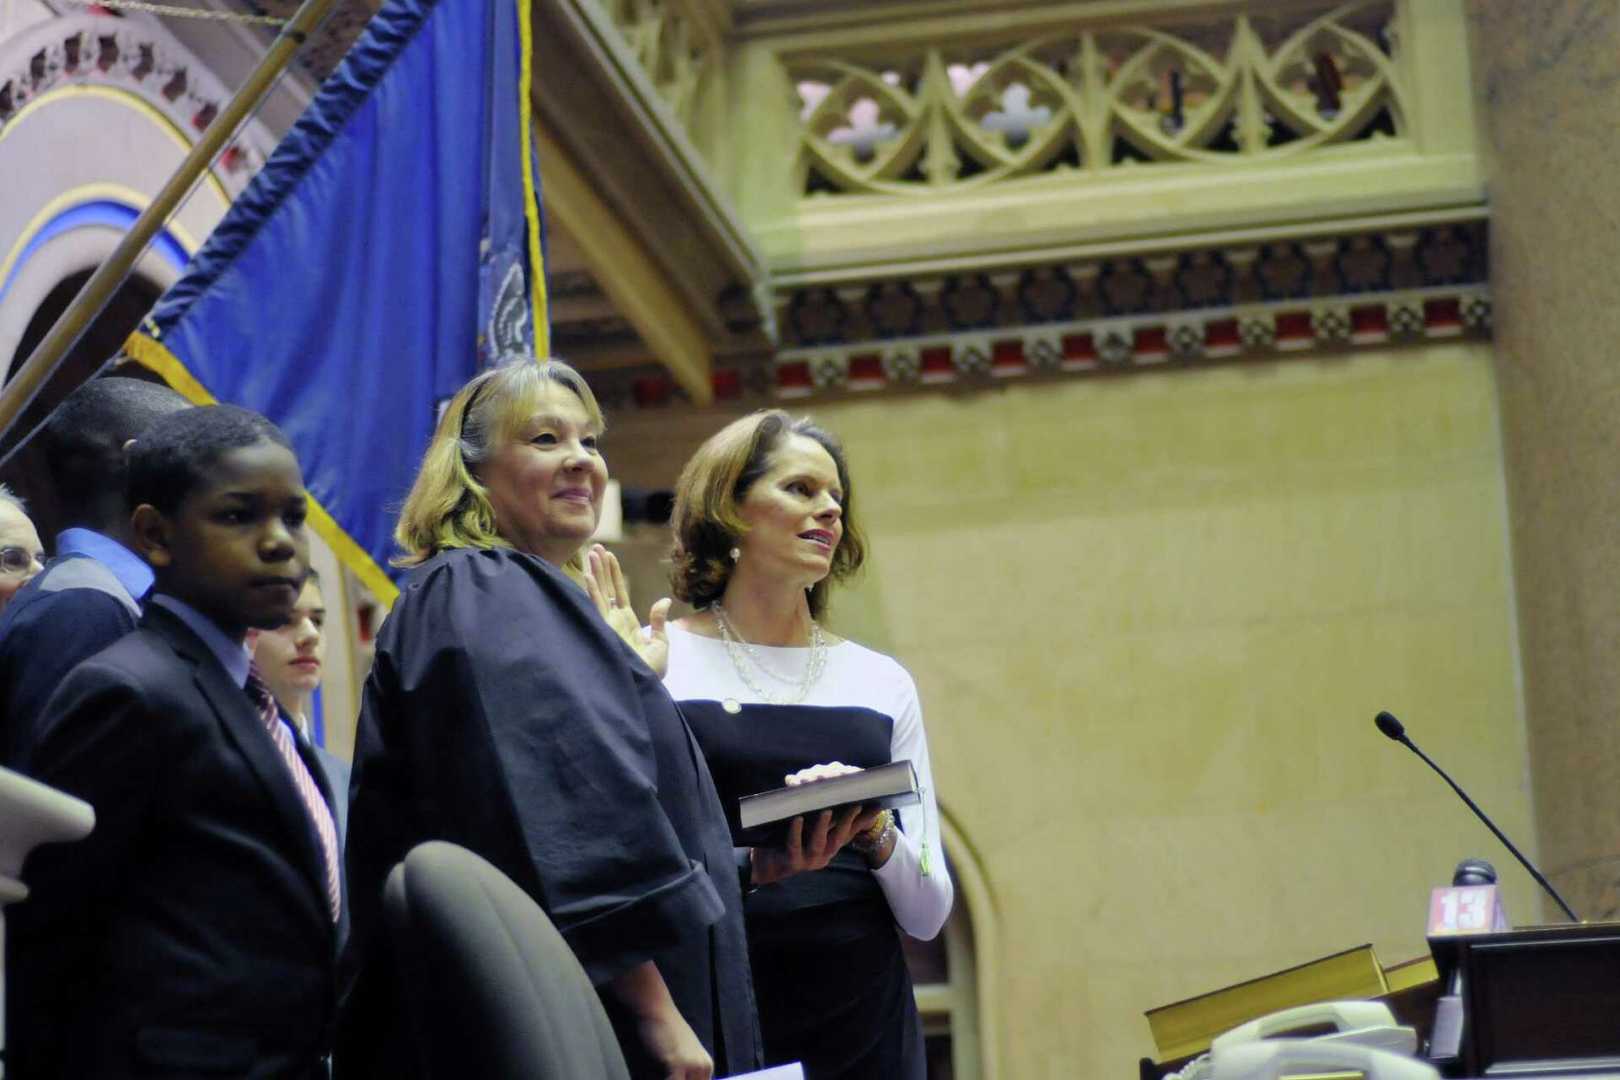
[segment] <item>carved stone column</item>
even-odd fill
[[[1620,230],[1620,194],[1613,182],[1620,158],[1611,123],[1620,102],[1620,12],[1612,5],[1570,0],[1471,0],[1475,80],[1489,167],[1492,204],[1491,260],[1497,310],[1497,355],[1520,629],[1531,778],[1542,867],[1580,915],[1591,920],[1620,918],[1620,474],[1620,371],[1613,345],[1620,337],[1620,306],[1614,302],[1614,264]]]

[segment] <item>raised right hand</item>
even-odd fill
[[[643,629],[635,615],[622,569],[616,557],[599,544],[594,544],[587,554],[584,575],[584,583],[588,596],[608,625],[641,656],[642,660],[661,678],[668,672],[668,649],[667,620],[672,601],[668,598],[661,599],[652,606],[649,615],[649,626]]]

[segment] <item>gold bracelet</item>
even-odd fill
[[[870,853],[880,848],[889,830],[893,828],[894,816],[890,810],[885,809],[879,813],[872,826],[851,840],[851,844],[864,853]]]

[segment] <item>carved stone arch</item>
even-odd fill
[[[0,133],[22,117],[32,104],[62,87],[102,87],[122,91],[144,102],[169,122],[189,145],[229,97],[230,91],[207,64],[154,19],[137,13],[126,16],[84,12],[66,14],[29,25],[0,41]],[[261,122],[248,121],[229,150],[213,166],[214,177],[232,196],[244,187],[275,142]]]
[[[941,837],[948,856],[955,892],[954,908],[938,940],[944,946],[944,967],[949,973],[946,983],[919,982],[917,988],[918,1005],[926,1024],[948,1014],[952,1049],[952,1074],[960,1080],[995,1080],[1000,1074],[999,1018],[1000,1002],[1000,921],[988,879],[973,845],[945,804],[939,805]],[[908,954],[922,943],[910,942]]]
[[[9,368],[26,329],[41,304],[61,282],[98,264],[173,172],[229,93],[206,65],[150,17],[77,13],[37,22],[0,41],[0,176],[7,177],[5,198],[0,199],[0,362]],[[251,178],[274,143],[262,124],[250,122],[205,177],[136,270],[149,283],[167,286]]]

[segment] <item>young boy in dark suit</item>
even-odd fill
[[[138,629],[74,668],[46,705],[42,735],[24,766],[40,779],[92,803],[98,823],[86,841],[36,851],[23,870],[32,896],[8,912],[8,1077],[322,1077],[330,1041],[341,897],[331,803],[320,769],[280,718],[267,691],[252,676],[243,642],[248,629],[281,626],[295,605],[307,570],[306,497],[298,464],[283,434],[262,416],[227,405],[186,409],[155,422],[130,449],[128,482],[135,546],[157,577]]]

